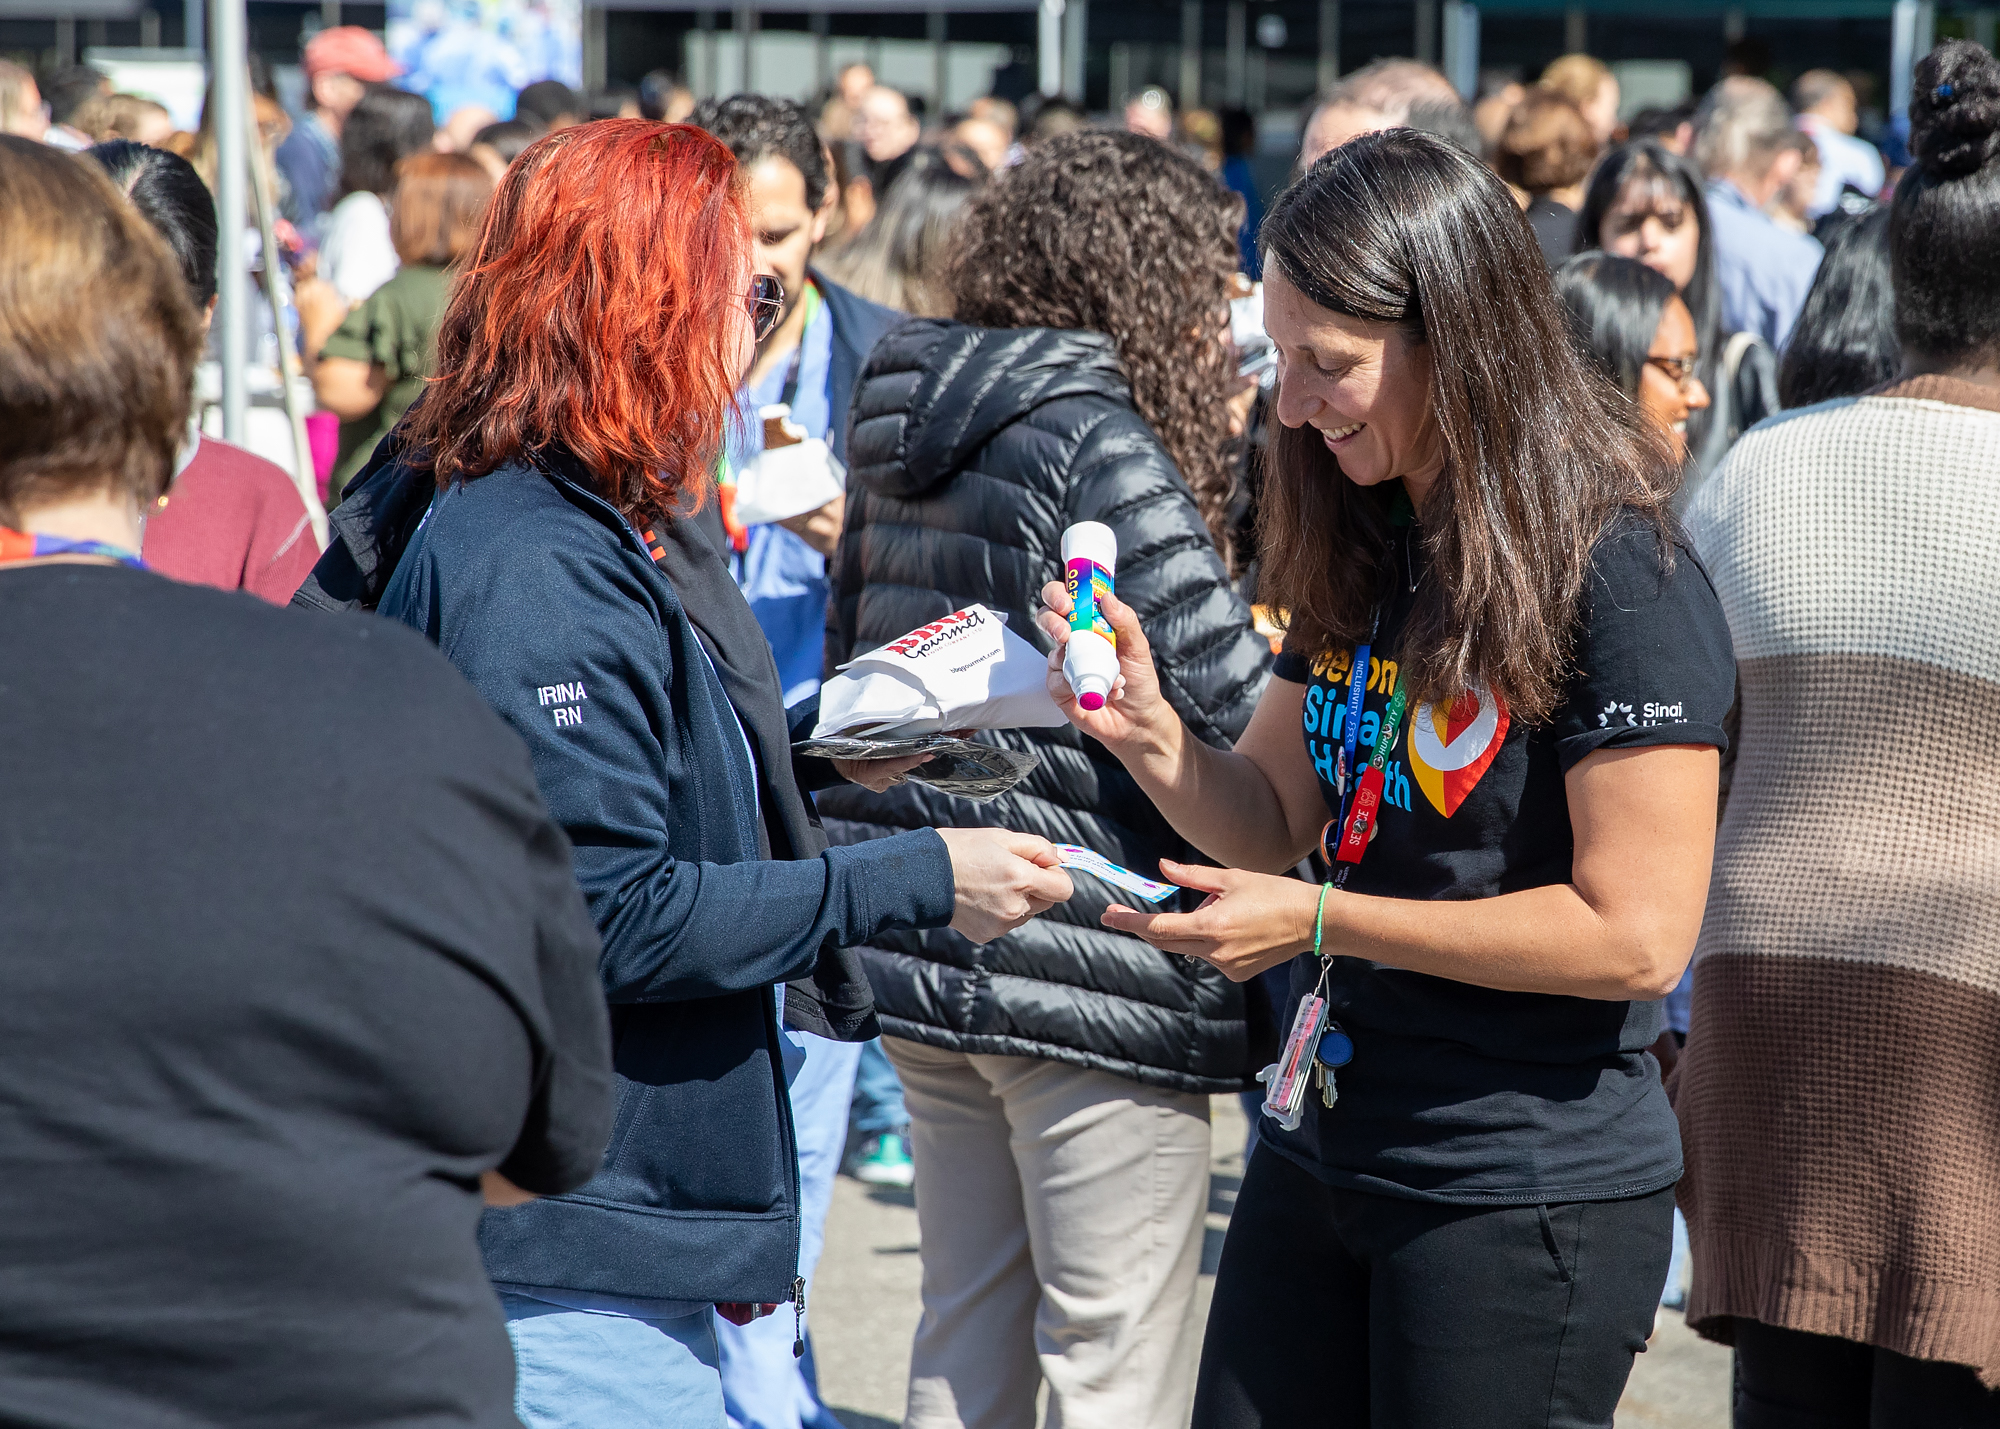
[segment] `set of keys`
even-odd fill
[[[1313,1065],[1315,1082],[1318,1087],[1323,1107],[1330,1110],[1337,1103],[1336,1069],[1346,1065],[1352,1060],[1354,1052],[1352,1040],[1336,1023],[1329,1023],[1319,1038]]]

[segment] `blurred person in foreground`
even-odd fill
[[[1574,251],[1577,236],[1576,211],[1581,205],[1584,185],[1599,149],[1588,121],[1572,102],[1556,93],[1538,88],[1526,94],[1511,116],[1496,147],[1491,163],[1502,179],[1529,195],[1525,213],[1548,267],[1555,269]]]
[[[951,139],[971,151],[990,173],[996,171],[1007,163],[1014,147],[1013,132],[991,119],[970,114],[953,126],[950,132]]]
[[[276,166],[286,182],[284,212],[301,233],[317,242],[323,216],[339,198],[342,167],[341,138],[344,124],[371,84],[385,83],[404,73],[374,34],[358,26],[336,26],[318,31],[304,47],[302,62],[308,100],[293,129],[276,151]]]
[[[1170,697],[1206,740],[1225,746],[1242,731],[1269,671],[1270,648],[1231,589],[1219,541],[1230,493],[1225,397],[1234,384],[1226,301],[1241,207],[1178,148],[1131,133],[1086,132],[1046,140],[970,201],[951,278],[956,321],[910,321],[877,344],[855,402],[848,517],[841,540],[828,652],[831,667],[974,601],[1008,614],[1013,630],[1046,644],[1032,621],[1042,584],[1061,573],[1060,535],[1074,521],[1106,522],[1120,544],[1116,583],[1176,672]],[[1185,1424],[1199,1332],[1191,1317],[1207,1202],[1210,1093],[1242,1090],[1271,1038],[1269,1007],[1248,1008],[1243,989],[1096,924],[1109,890],[1092,883],[1059,912],[981,948],[947,932],[897,932],[861,947],[910,1112],[925,1306],[912,1350],[908,1429],[976,1429],[1032,1423],[1045,1384],[1049,1422],[1174,1429]],[[983,736],[1044,760],[1025,783],[985,806],[915,788],[826,790],[819,803],[835,841],[866,849],[894,831],[966,826],[991,817],[1044,830],[1137,870],[1189,852],[1123,770],[1071,731],[1039,729]]]
[[[145,513],[168,488],[185,435],[201,319],[170,251],[96,165],[8,136],[0,146],[0,628],[0,762],[10,829],[0,881],[0,1421],[42,1425],[514,1425],[510,1346],[474,1240],[481,1206],[574,1189],[594,1172],[613,1122],[607,1029],[596,981],[598,943],[570,871],[569,846],[538,796],[522,743],[425,641],[370,622],[315,620],[149,573],[138,559]]]
[[[960,239],[966,203],[986,180],[960,176],[937,150],[919,147],[867,227],[825,261],[825,271],[861,297],[903,314],[927,317],[950,316],[953,302],[946,273]]]
[[[349,305],[361,302],[395,275],[399,263],[386,201],[394,189],[397,164],[412,155],[429,151],[435,127],[428,99],[385,84],[369,86],[342,126],[339,198],[324,223],[317,273]]]
[[[967,106],[965,122],[990,126],[1005,135],[1006,149],[997,159],[989,160],[984,150],[960,136],[960,142],[967,142],[987,165],[989,172],[996,172],[1007,164],[1018,159],[1020,151],[1019,135],[1021,114],[1012,102],[993,95],[986,95],[973,99]]]
[[[1669,278],[1633,260],[1592,252],[1575,256],[1558,267],[1555,274],[1556,293],[1567,309],[1576,338],[1606,376],[1665,433],[1676,455],[1685,462],[1688,455],[1688,422],[1691,413],[1708,407],[1710,399],[1698,376],[1699,356],[1698,333],[1690,312]],[[1684,1035],[1686,1026],[1669,1028]]]
[[[227,589],[242,589],[280,606],[287,603],[321,553],[298,487],[280,467],[244,449],[202,433],[197,415],[191,412],[176,460],[173,481],[147,516],[143,554],[149,568],[174,579]],[[175,155],[126,140],[98,145],[88,153],[170,248],[206,336],[216,306],[218,227],[213,200],[191,164]]]
[[[1585,118],[1597,149],[1607,147],[1620,137],[1619,111],[1621,99],[1620,86],[1610,67],[1589,54],[1572,53],[1557,58],[1546,67],[1537,83],[1537,88],[1568,100]]]
[[[1821,161],[1810,210],[1814,218],[1833,211],[1849,189],[1867,199],[1876,198],[1884,187],[1886,172],[1882,156],[1875,146],[1856,136],[1859,124],[1857,98],[1852,82],[1833,70],[1812,69],[1797,77],[1791,92],[1798,128],[1811,137],[1819,152]]]
[[[1175,112],[1171,96],[1160,86],[1147,86],[1129,97],[1123,105],[1123,126],[1126,131],[1164,142],[1172,142],[1175,132]]]
[[[1787,231],[1800,234],[1814,234],[1816,219],[1813,210],[1814,194],[1821,175],[1820,152],[1810,135],[1795,130],[1787,139],[1787,146],[1798,155],[1799,163],[1791,178],[1774,194],[1764,211],[1772,220]]]
[[[1805,407],[1839,397],[1863,395],[1896,377],[1902,368],[1890,250],[1890,210],[1883,205],[1837,227],[1826,243],[1826,252],[1778,370],[1778,393],[1785,408]]]
[[[1024,141],[1024,147],[1031,147],[1063,135],[1091,127],[1088,116],[1075,105],[1059,97],[1044,100],[1035,106]]]
[[[1592,172],[1577,219],[1577,248],[1597,247],[1616,256],[1634,258],[1672,280],[1694,319],[1701,362],[1698,377],[1712,401],[1689,419],[1689,443],[1694,465],[1676,500],[1683,506],[1744,430],[1779,409],[1776,356],[1768,343],[1753,333],[1732,330],[1723,321],[1715,242],[1702,176],[1692,163],[1653,141],[1624,144],[1607,153]]]
[[[901,171],[901,163],[921,138],[921,126],[912,111],[908,98],[899,90],[878,83],[863,95],[854,115],[852,138],[860,144],[869,162],[869,173],[878,204]]]
[[[1982,1429],[2000,1423],[2000,1061],[2000,830],[1992,808],[2000,683],[2000,285],[2000,65],[1980,46],[1948,39],[1916,66],[1910,116],[1913,165],[1892,200],[1888,233],[1902,374],[1884,389],[1799,409],[1748,434],[1688,511],[1689,528],[1714,576],[1742,664],[1739,748],[1694,969],[1694,1026],[1674,1084],[1688,1171],[1679,1188],[1695,1251],[1688,1324],[1734,1347],[1734,1429]],[[1866,758],[1889,726],[1905,734],[1891,775]]]
[[[115,93],[94,101],[86,110],[86,129],[98,143],[121,139],[156,148],[164,147],[176,131],[170,113],[163,104],[131,94]]]
[[[1482,75],[1481,92],[1473,106],[1474,123],[1481,140],[1480,157],[1486,157],[1497,144],[1515,108],[1527,94],[1527,88],[1516,79],[1488,72]]]
[[[1651,107],[1641,110],[1633,116],[1627,127],[1628,142],[1635,143],[1650,140],[1676,155],[1685,156],[1692,147],[1695,106],[1691,100],[1672,107]]]
[[[876,85],[876,75],[868,63],[851,62],[841,67],[836,76],[832,93],[826,100],[820,112],[819,131],[830,145],[860,138],[854,131],[854,123],[864,98]]]
[[[468,152],[479,134],[499,121],[498,117],[491,109],[479,104],[465,104],[451,111],[444,123],[439,125],[433,136],[432,146],[438,153],[461,154]]]
[[[607,89],[592,91],[586,98],[587,118],[592,121],[603,118],[643,118],[641,101],[638,90],[622,86],[615,86]]]
[[[38,142],[42,140],[48,128],[48,112],[32,71],[10,61],[0,60],[0,134],[14,135]]]
[[[1223,185],[1243,201],[1245,212],[1238,238],[1240,271],[1254,281],[1261,276],[1261,255],[1257,242],[1257,234],[1262,222],[1264,207],[1251,162],[1257,151],[1258,138],[1255,118],[1238,105],[1224,108],[1220,116],[1222,162],[1219,175]]]
[[[1706,205],[1714,233],[1715,274],[1721,298],[1721,321],[1727,329],[1754,333],[1774,349],[1781,351],[1819,263],[1823,248],[1812,237],[1780,227],[1764,210],[1796,176],[1803,160],[1790,141],[1794,131],[1789,110],[1777,90],[1763,80],[1739,76],[1723,80],[1705,97],[1695,116],[1694,159],[1707,176]]]
[[[824,149],[830,164],[829,181],[836,196],[828,216],[826,246],[830,250],[844,244],[867,226],[876,211],[877,199],[868,171],[866,155],[858,144],[850,140],[828,140]]]
[[[585,122],[588,116],[587,106],[581,95],[559,80],[546,79],[526,85],[516,97],[515,118],[539,125],[542,132],[551,132]]]
[[[641,79],[638,90],[641,117],[658,122],[673,123],[684,122],[697,104],[694,94],[671,70],[653,70]]]
[[[341,417],[339,448],[328,491],[328,503],[337,503],[345,486],[420,395],[435,366],[435,332],[449,296],[450,268],[472,247],[494,185],[485,168],[468,156],[420,152],[399,162],[391,204],[391,235],[400,265],[393,277],[345,314],[331,334],[305,333],[303,345],[312,356],[310,375],[319,405]]]
[[[1219,174],[1224,160],[1221,121],[1212,110],[1198,108],[1180,111],[1177,137],[1183,151],[1210,172]]]
[[[1432,66],[1410,59],[1378,59],[1345,77],[1318,99],[1303,129],[1298,168],[1302,174],[1326,153],[1361,135],[1408,124],[1413,106],[1427,102],[1466,108],[1450,81]]]
[[[89,148],[96,141],[79,122],[93,102],[109,96],[111,89],[109,80],[102,72],[88,65],[72,64],[47,74],[40,88],[48,107],[49,121],[43,141],[55,147],[75,152]]]
[[[792,101],[744,94],[699,104],[691,118],[733,153],[746,183],[754,271],[778,279],[786,296],[737,393],[741,416],[731,420],[724,448],[730,482],[762,457],[768,432],[758,413],[783,403],[791,430],[825,441],[834,462],[845,461],[851,401],[867,352],[896,316],[839,285],[813,264],[834,201],[822,146],[803,107]],[[707,503],[707,530],[736,577],[775,659],[778,685],[787,704],[813,697],[823,670],[828,597],[827,560],[842,525],[844,496],[782,523],[742,527],[719,501]],[[826,1028],[800,1019],[785,1025],[785,1076],[798,1163],[800,1232],[797,1273],[809,1296],[835,1179],[849,1140],[850,1107],[867,1038],[850,1036],[860,1025]],[[724,1400],[736,1429],[836,1429],[820,1398],[811,1341],[792,1324],[776,1319],[717,1327]],[[892,1107],[890,1122],[866,1128],[873,1136],[901,1133],[906,1114]],[[914,162],[892,191],[901,191],[918,170]]]
[[[1003,129],[1012,138],[1017,135],[1020,122],[1020,111],[1013,102],[992,94],[987,94],[972,99],[966,106],[967,116],[993,123]]]
[[[807,793],[851,775],[886,787],[922,758],[851,765],[792,757],[791,740],[816,722],[816,701],[786,710],[768,645],[696,512],[707,504],[734,394],[783,303],[754,263],[748,187],[728,149],[699,129],[608,119],[545,136],[508,169],[439,327],[437,375],[333,518],[338,538],[294,604],[366,608],[428,633],[526,742],[538,783],[573,845],[573,865],[606,946],[598,969],[611,1010],[619,1113],[601,1174],[575,1194],[489,1214],[480,1233],[488,1271],[501,1290],[519,1372],[515,1409],[529,1429],[638,1429],[662,1424],[719,1427],[724,1417],[713,1306],[741,1322],[778,1305],[802,1350],[805,1291],[799,1280],[800,1189],[780,1023],[844,1041],[874,1033],[873,1001],[853,946],[899,927],[955,926],[977,942],[1002,934],[1072,891],[1047,841],[994,829],[919,831],[860,849],[827,850]]]
[[[1221,1256],[1193,1412],[1196,1429],[1335,1423],[1389,1429],[1535,1424],[1607,1429],[1653,1318],[1668,1259],[1680,1147],[1651,1048],[1661,1032],[1658,999],[1680,976],[1701,920],[1733,663],[1716,595],[1667,511],[1679,466],[1665,434],[1585,365],[1519,209],[1490,169],[1429,135],[1393,129],[1339,147],[1275,203],[1264,224],[1266,328],[1283,357],[1272,458],[1262,491],[1260,595],[1289,614],[1284,654],[1234,751],[1213,746],[1172,708],[1188,662],[1162,653],[1123,601],[1105,598],[1124,685],[1100,711],[1082,711],[1051,652],[1050,691],[1072,721],[1109,751],[1179,833],[1225,868],[1163,862],[1163,877],[1214,897],[1187,913],[1108,907],[1103,923],[1240,981],[1289,963],[1293,1003],[1323,996],[1331,1042],[1308,1007],[1298,1054],[1313,1059],[1286,1117],[1263,1116]],[[1059,648],[1070,639],[1063,586],[1047,587],[1040,625]],[[1314,849],[1349,872],[1318,888],[1289,874]]]
[[[480,165],[496,185],[514,159],[545,131],[526,121],[512,120],[489,125],[478,132],[467,150],[467,155]]]

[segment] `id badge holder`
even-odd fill
[[[1301,1001],[1290,1033],[1279,1060],[1263,1069],[1256,1078],[1267,1086],[1263,1110],[1285,1131],[1296,1131],[1302,1122],[1306,1088],[1316,1050],[1326,1023],[1328,1005],[1326,999],[1314,993]]]

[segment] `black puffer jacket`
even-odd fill
[[[829,664],[836,664],[975,600],[1009,614],[1010,626],[1046,651],[1050,642],[1032,621],[1043,583],[1061,577],[1060,534],[1073,521],[1102,520],[1118,534],[1117,592],[1142,618],[1168,699],[1200,739],[1225,747],[1243,730],[1264,687],[1272,656],[1230,584],[1191,493],[1155,435],[1136,412],[1109,339],[1077,331],[976,329],[949,322],[913,321],[893,331],[874,348],[853,407],[848,504],[830,620]],[[863,952],[885,1033],[962,1051],[1048,1057],[1183,1091],[1237,1090],[1273,1050],[1269,1007],[1213,970],[1104,929],[1098,919],[1110,901],[1133,901],[1095,879],[1078,875],[1076,897],[1010,935],[979,948],[947,929],[885,935]],[[986,739],[1041,752],[1044,763],[1010,795],[981,806],[906,784],[879,795],[848,785],[818,796],[829,837],[840,844],[916,827],[998,825],[1091,847],[1140,872],[1155,873],[1159,857],[1196,858],[1103,747],[1067,728],[989,733]]]

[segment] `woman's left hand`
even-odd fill
[[[903,782],[907,773],[936,757],[928,752],[890,758],[865,760],[836,758],[831,761],[841,777],[874,793],[880,793]]]
[[[1285,962],[1312,945],[1314,920],[1319,901],[1319,886],[1284,877],[1161,860],[1161,876],[1181,886],[1206,892],[1210,895],[1194,913],[1143,913],[1123,905],[1112,905],[1102,916],[1103,925],[1139,938],[1162,950],[1210,962],[1232,981],[1243,982],[1269,968]]]

